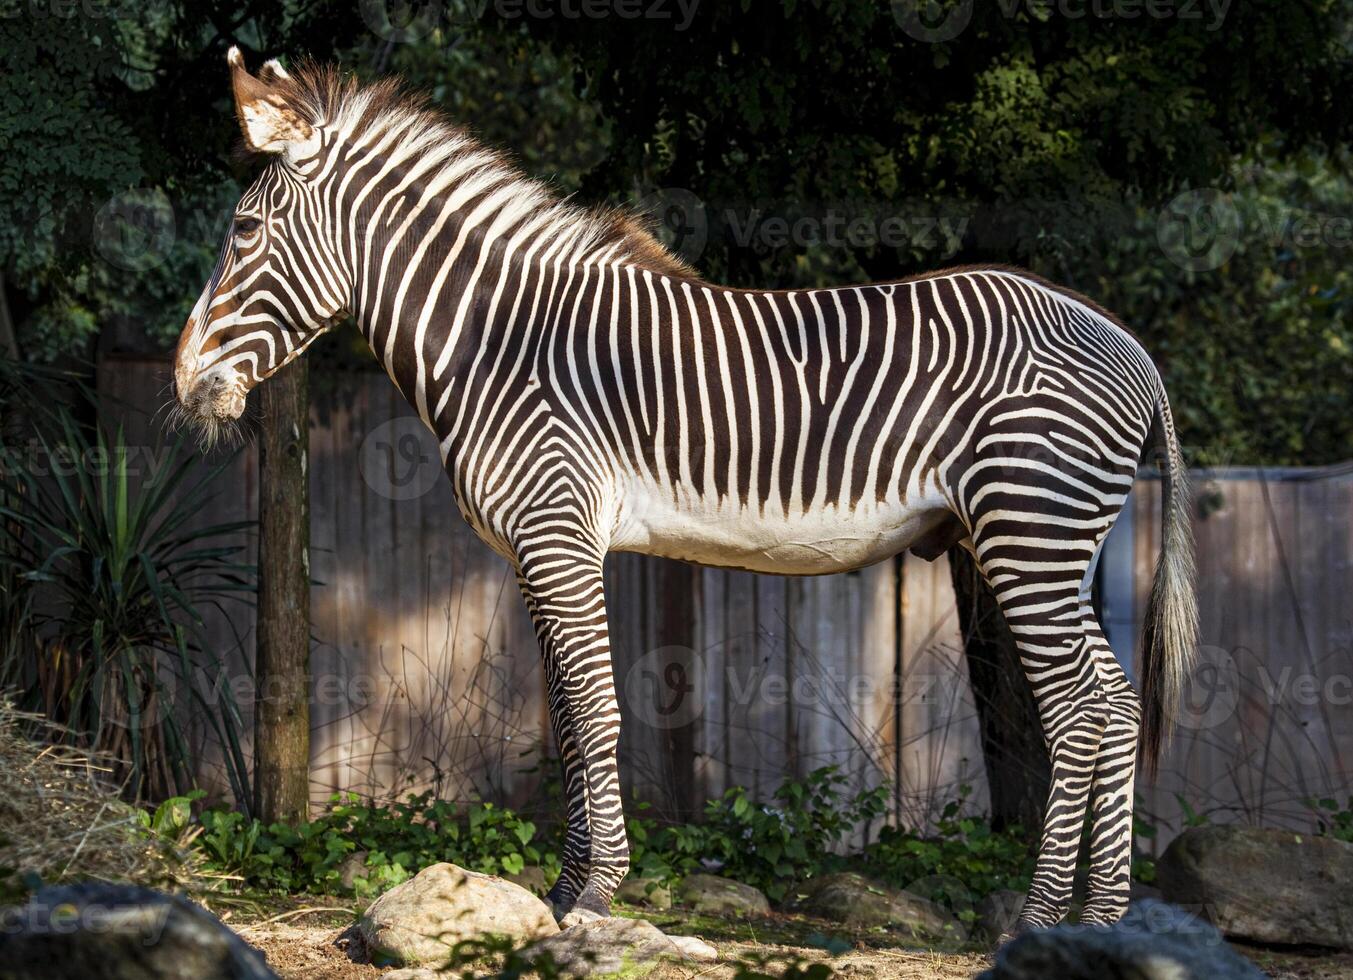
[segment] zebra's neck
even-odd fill
[[[316,215],[323,215],[325,245],[334,248],[336,263],[352,287],[349,307],[377,357],[410,402],[441,437],[452,424],[450,407],[484,359],[496,360],[504,344],[517,359],[540,333],[567,315],[569,284],[586,279],[600,262],[628,263],[666,275],[694,278],[694,272],[670,254],[633,218],[620,211],[581,208],[563,199],[431,109],[389,87],[359,88],[324,75],[297,79],[295,95],[322,133],[319,154],[297,166]]]
[[[353,313],[375,356],[418,412],[439,435],[446,435],[448,402],[479,361],[504,345],[514,345],[520,354],[563,315],[560,293],[575,279],[592,275],[595,263],[616,256],[619,244],[599,245],[594,230],[583,224],[560,225],[550,213],[523,214],[517,187],[497,187],[464,204],[467,194],[453,193],[404,220],[394,212],[357,252]]]

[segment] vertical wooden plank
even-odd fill
[[[758,634],[757,580],[744,572],[729,572],[725,574],[726,596],[723,621],[724,633],[721,640],[725,654],[724,689],[727,708],[725,714],[729,730],[727,753],[727,777],[729,785],[740,785],[757,788],[758,774],[763,770],[763,754],[770,740],[780,740],[781,736],[764,730],[769,710],[760,691],[768,671],[771,653]]]
[[[986,804],[981,767],[980,741],[974,707],[969,696],[952,586],[947,559],[929,563],[908,553],[902,563],[902,700],[899,738],[902,775],[900,798],[905,822],[921,827],[930,826],[946,803],[958,797],[962,785],[973,787],[972,805],[979,810]]]
[[[850,697],[859,714],[860,736],[868,748],[861,754],[858,777],[861,784],[870,788],[884,780],[896,786],[901,775],[897,768],[897,737],[894,708],[899,694],[893,684],[900,640],[897,629],[896,605],[899,599],[899,559],[889,559],[862,572],[861,635],[860,652]]]
[[[705,569],[700,577],[701,591],[697,636],[699,657],[703,678],[704,701],[701,706],[699,727],[696,734],[697,766],[693,788],[698,800],[715,798],[722,794],[731,779],[729,773],[731,720],[728,688],[727,602],[730,572],[720,569]]]
[[[335,637],[346,706],[343,722],[336,725],[329,744],[334,755],[334,792],[367,791],[371,782],[362,774],[374,741],[368,728],[372,715],[378,716],[386,695],[384,680],[369,656],[367,640],[365,540],[364,524],[366,497],[364,480],[355,467],[344,467],[339,458],[347,459],[366,431],[367,387],[356,377],[345,397],[337,396],[332,416],[334,431],[335,534],[334,543]]]
[[[311,680],[313,699],[311,714],[311,804],[320,806],[337,787],[337,770],[334,751],[336,729],[345,715],[341,651],[335,644],[338,630],[335,578],[339,571],[335,555],[337,506],[334,466],[335,434],[330,406],[332,396],[317,385],[313,399],[310,430],[311,570],[313,584],[311,598],[312,631]]]

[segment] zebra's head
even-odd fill
[[[179,419],[197,428],[208,442],[243,412],[247,392],[298,355],[327,328],[342,318],[350,295],[331,242],[325,239],[324,205],[317,181],[324,141],[319,122],[282,67],[273,60],[255,77],[247,71],[237,48],[228,53],[237,116],[249,151],[268,157],[264,169],[237,203],[216,264],[181,334],[175,355],[174,384]]]

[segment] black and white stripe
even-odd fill
[[[1153,595],[1145,665],[1148,745],[1154,753],[1173,707],[1195,628],[1191,554],[1180,458],[1161,378],[1139,344],[1109,315],[1084,299],[1015,270],[967,268],[886,284],[788,292],[730,290],[701,281],[623,216],[586,212],[557,201],[471,139],[387,86],[360,89],[323,70],[292,79],[273,66],[257,81],[233,61],[238,111],[251,144],[275,155],[238,207],[239,224],[181,339],[176,380],[185,409],[206,420],[237,416],[245,392],[298,353],[343,312],[351,312],[395,383],[437,435],[462,513],[483,539],[513,563],[539,636],[569,805],[565,868],[550,897],[579,916],[604,913],[628,863],[615,754],[620,722],[609,650],[602,566],[607,551],[628,550],[765,572],[812,574],[850,570],[910,548],[931,558],[959,540],[971,547],[1013,630],[1039,709],[1053,763],[1053,781],[1035,879],[1021,922],[1050,925],[1065,914],[1084,819],[1090,813],[1093,863],[1084,921],[1115,921],[1126,905],[1140,705],[1090,609],[1089,582],[1100,544],[1122,506],[1143,453],[1162,446],[1168,478],[1165,549]]]

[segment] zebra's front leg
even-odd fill
[[[544,660],[552,725],[559,743],[567,799],[568,821],[562,874],[548,896],[563,924],[609,915],[611,897],[628,870],[629,853],[622,810],[617,758],[620,717],[612,673],[602,575],[602,550],[586,546],[566,547],[553,538],[546,547],[518,549],[519,581],[534,623]]]

